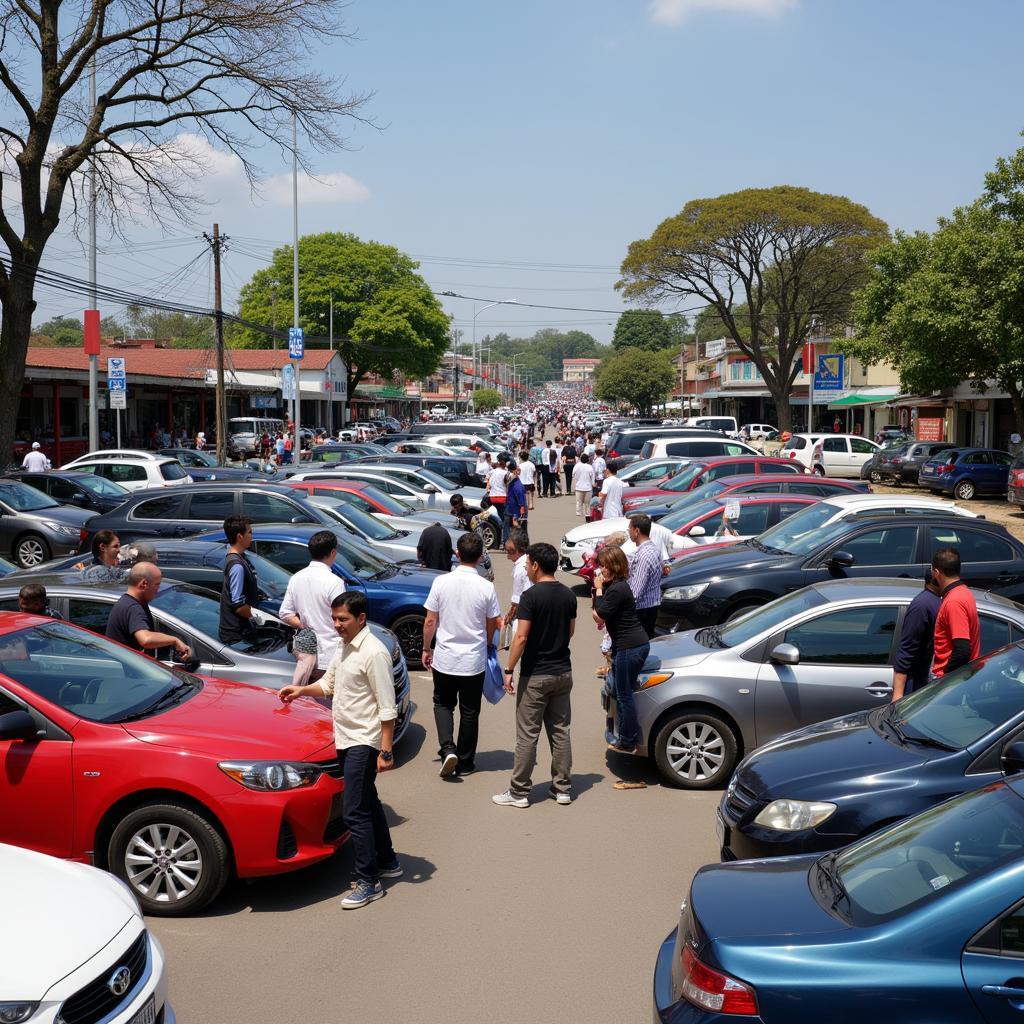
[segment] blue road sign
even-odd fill
[[[126,391],[126,379],[123,377],[108,377],[108,390],[112,392],[115,391]]]
[[[126,375],[126,361],[124,357],[108,357],[107,366],[107,372],[108,378],[119,378],[124,379]]]
[[[824,355],[818,355],[817,360],[817,369],[815,374],[814,385],[815,391],[839,391],[843,390],[844,373],[845,369],[844,362],[844,355],[840,353],[832,353]]]
[[[289,358],[295,360],[301,360],[304,355],[304,336],[302,328],[289,328]]]
[[[284,400],[295,399],[295,374],[294,369],[290,363],[286,363],[282,370],[282,396]]]

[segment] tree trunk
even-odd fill
[[[780,432],[793,430],[792,408],[790,404],[789,387],[781,388],[776,385],[768,384],[769,388],[776,406],[778,422],[777,426]]]
[[[2,322],[0,326],[0,351],[6,356],[0,363],[0,457],[4,466],[13,459],[13,446],[31,329],[31,323],[36,304],[33,298],[34,272],[15,275],[8,283],[2,301]]]

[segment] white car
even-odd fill
[[[682,421],[682,426],[721,432],[730,438],[738,438],[739,434],[736,417],[706,415],[686,418]]]
[[[779,457],[792,459],[799,462],[809,472],[811,468],[814,445],[822,438],[830,435],[822,433],[797,433],[792,435],[790,439],[785,442],[779,453]]]
[[[86,1021],[110,1024],[174,1024],[176,1018],[168,999],[163,949],[148,931],[134,896],[124,883],[102,870],[0,843],[0,901],[9,924],[0,940],[0,1020],[14,1024],[55,1024],[59,1021]]]
[[[739,435],[742,440],[764,440],[774,435],[778,432],[776,428],[768,424],[756,423],[744,424],[740,429]]]
[[[64,465],[60,469],[91,473],[116,483],[130,491],[144,488],[177,486],[193,482],[177,459],[153,454],[145,451],[128,449],[97,450],[79,457]]]
[[[578,572],[583,565],[586,556],[592,553],[598,545],[614,532],[622,532],[628,535],[629,519],[625,517],[615,517],[581,525],[570,530],[562,538],[559,552],[561,569],[570,572]],[[683,538],[672,534],[671,539],[671,550],[676,551],[688,546]],[[633,548],[624,546],[623,550],[629,553]]]
[[[430,411],[430,415],[433,420],[443,420],[449,415],[449,408],[445,405],[439,404],[433,406]]]
[[[862,466],[882,447],[871,440],[858,435],[833,434],[824,436],[816,442],[812,450],[811,471],[821,476],[859,479]]]

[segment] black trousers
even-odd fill
[[[435,723],[438,735],[439,754],[442,759],[449,753],[453,752],[457,754],[460,770],[473,769],[475,761],[484,676],[483,672],[470,676],[449,674],[433,669],[434,692],[433,697]],[[454,714],[456,703],[459,709],[459,726],[457,743],[455,739]]]
[[[565,492],[567,495],[573,493],[572,476],[575,462],[563,464],[565,480]]]
[[[345,822],[351,833],[354,854],[356,879],[376,882],[381,867],[389,867],[395,863],[396,858],[384,812],[375,785],[378,751],[367,744],[336,750],[344,776],[343,813]]]
[[[557,472],[552,470],[548,465],[543,467],[544,478],[543,482],[544,490],[544,494],[550,496],[555,496],[555,484],[557,476]]]
[[[656,605],[651,607],[642,609],[637,609],[637,615],[641,625],[647,634],[648,638],[654,638],[655,632],[656,622],[660,606]]]

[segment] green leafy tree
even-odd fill
[[[449,345],[449,320],[428,285],[416,271],[419,264],[395,248],[375,242],[364,241],[351,234],[326,233],[300,238],[299,320],[311,345],[327,343],[332,300],[335,348],[348,368],[349,395],[370,372],[390,377],[397,372],[417,379],[435,371]],[[275,251],[271,265],[256,272],[240,293],[240,317],[264,325],[270,323],[274,302],[292,307],[292,251],[289,245]],[[232,344],[242,347],[270,347],[271,339],[258,330],[244,326],[233,333]]]
[[[63,347],[82,347],[84,330],[82,320],[70,317],[59,316],[50,319],[37,327],[34,333],[49,338],[55,345]]]
[[[685,336],[686,324],[685,318],[677,317],[666,317],[660,310],[644,309],[631,309],[621,314],[616,323],[612,343],[614,349],[636,348],[647,351],[654,352],[676,349]]]
[[[670,393],[677,376],[668,352],[652,353],[636,348],[624,350],[604,360],[598,370],[594,387],[595,396],[604,401],[635,408],[643,415],[648,415],[653,406],[665,400]]]
[[[502,405],[502,398],[500,394],[496,389],[490,388],[482,388],[473,392],[473,404],[475,412],[480,413],[491,413]]]
[[[726,334],[758,368],[777,406],[780,429],[791,428],[790,392],[797,373],[802,345],[814,328],[834,326],[848,317],[853,291],[868,278],[867,253],[889,238],[886,225],[863,207],[844,197],[826,195],[787,185],[764,189],[751,189],[714,198],[693,200],[678,214],[663,221],[649,238],[632,242],[621,268],[622,279],[616,284],[628,298],[650,303],[696,297],[709,305],[720,318]],[[746,304],[745,316],[739,316],[739,303]]]

